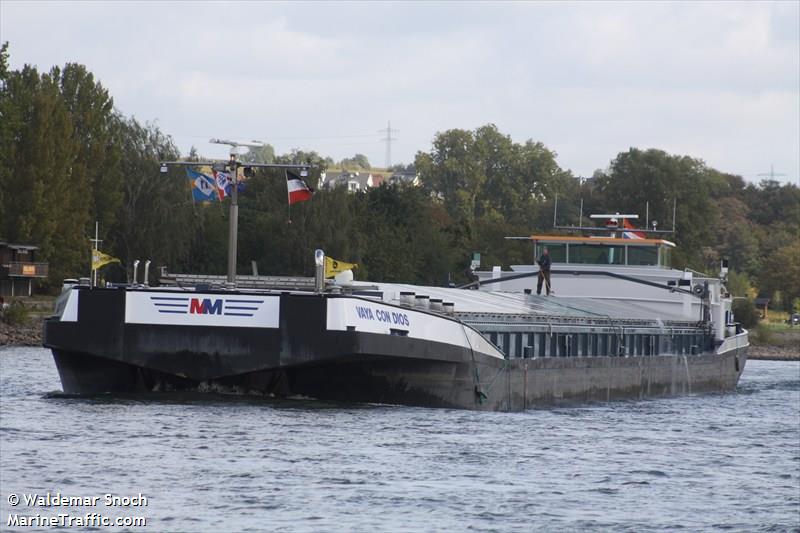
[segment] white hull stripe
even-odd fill
[[[326,326],[328,330],[347,331],[349,326],[356,331],[391,335],[400,333],[412,338],[454,345],[500,359],[504,358],[503,354],[475,330],[456,321],[430,314],[399,307],[387,306],[373,301],[347,298],[332,298],[327,301],[327,322]]]

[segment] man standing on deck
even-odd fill
[[[546,285],[546,293],[549,297],[551,291],[550,276],[551,258],[550,260],[548,248],[544,247],[542,254],[537,262],[540,268],[538,276],[537,291],[537,295],[541,294],[543,281]]]

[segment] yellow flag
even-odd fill
[[[325,278],[333,278],[337,274],[346,270],[356,269],[359,265],[352,263],[348,263],[336,260],[330,257],[326,256],[325,259]]]
[[[92,269],[96,270],[107,264],[113,263],[115,262],[119,264],[120,260],[97,250],[95,248],[92,252]]]

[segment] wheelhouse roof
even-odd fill
[[[672,247],[677,246],[673,242],[661,239],[651,239],[647,238],[635,239],[631,239],[619,237],[584,237],[566,236],[544,235],[532,235],[528,238],[533,241],[551,243],[599,244],[610,244],[634,246],[655,246],[662,245]]]

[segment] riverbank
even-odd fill
[[[788,328],[779,324],[763,324],[751,331],[750,340],[751,345],[748,354],[748,359],[771,360],[800,360],[800,328]]]
[[[748,351],[748,359],[753,360],[765,360],[788,361],[800,361],[800,347],[794,347],[767,345],[752,345]]]
[[[9,346],[42,346],[42,339],[43,317],[31,317],[25,323],[21,324],[10,325],[0,321],[0,347]]]

